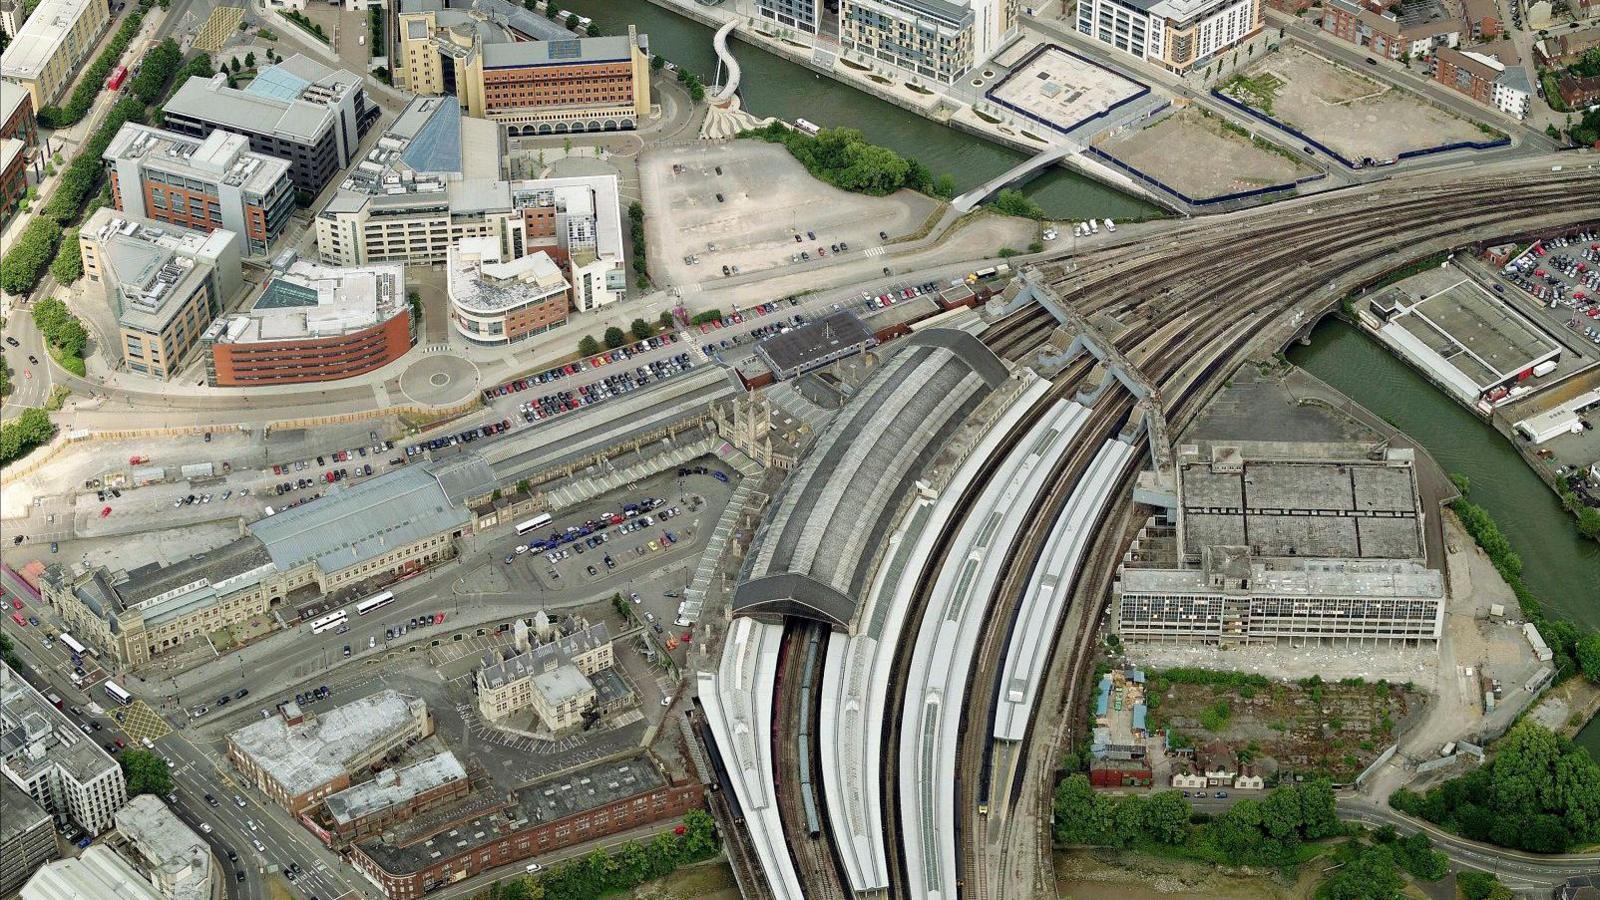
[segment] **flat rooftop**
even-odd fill
[[[113,815],[117,829],[132,843],[151,870],[161,873],[161,881],[172,886],[168,900],[211,900],[212,856],[209,846],[158,797],[147,794],[133,797]]]
[[[372,780],[333,794],[324,801],[335,822],[345,824],[406,803],[417,796],[452,782],[466,780],[466,770],[452,752],[446,751],[407,766],[383,770]]]
[[[1479,394],[1560,353],[1559,346],[1540,329],[1474,281],[1465,278],[1452,268],[1427,271],[1390,287],[1370,301],[1374,307],[1392,307],[1396,310],[1382,330],[1408,349],[1424,353],[1456,374],[1460,381],[1472,388],[1464,393]]]
[[[237,241],[237,234],[220,228],[206,234],[131,216],[107,207],[96,211],[82,228],[101,246],[107,281],[116,287],[116,311],[123,326],[160,334],[192,295],[196,286],[210,276],[210,264],[225,255],[229,244]]]
[[[357,332],[386,322],[407,310],[404,266],[377,264],[349,267],[327,266],[301,259],[270,277],[249,310],[220,320],[208,328],[208,337],[220,344],[267,343],[333,337]]]
[[[624,760],[592,766],[517,790],[512,805],[404,843],[388,844],[381,840],[360,843],[361,849],[390,874],[409,874],[436,864],[442,859],[456,856],[499,841],[513,832],[570,817],[580,813],[666,786],[666,779],[646,757],[638,756]]]
[[[25,781],[42,768],[57,764],[79,782],[88,782],[120,767],[98,744],[78,730],[77,725],[49,703],[44,696],[7,665],[0,663],[0,758],[6,767]]]
[[[989,98],[1021,110],[1060,132],[1069,132],[1088,119],[1106,111],[1120,103],[1148,93],[1148,88],[1058,46],[1044,44],[986,92]]]
[[[543,301],[557,295],[564,295],[569,286],[559,266],[542,250],[508,261],[500,261],[499,236],[463,238],[450,248],[447,259],[447,287],[452,302],[470,311],[485,313],[493,313]]]
[[[580,38],[569,37],[557,40],[525,41],[486,44],[483,48],[484,68],[491,69],[573,65],[631,61],[631,42],[626,35]]]
[[[1443,573],[1409,561],[1329,559],[1250,561],[1249,595],[1265,597],[1288,596],[1307,599],[1328,598],[1357,598],[1369,600],[1376,606],[1386,599],[1422,598],[1439,599],[1444,597]],[[1222,589],[1209,586],[1207,574],[1202,568],[1162,569],[1129,567],[1121,573],[1122,594],[1180,594],[1221,595]],[[1382,617],[1388,614],[1375,609],[1373,615]]]
[[[1183,544],[1191,552],[1207,546],[1246,546],[1257,557],[1292,557],[1422,559],[1425,553],[1415,474],[1409,452],[1396,450],[1382,460],[1309,458],[1297,460],[1245,458],[1235,446],[1214,446],[1211,458],[1185,458],[1180,464]]]
[[[280,180],[287,178],[290,165],[288,161],[250,151],[247,137],[218,129],[202,140],[131,122],[123,125],[108,146],[102,157],[109,161],[140,159],[142,167],[191,178],[203,184],[224,184],[239,188],[247,194],[264,195]]]
[[[188,79],[166,103],[164,108],[169,115],[175,114],[255,133],[280,135],[308,143],[316,140],[335,124],[335,103],[349,91],[360,89],[361,79],[355,73],[332,69],[297,53],[281,63],[265,69],[243,88],[230,88],[224,74],[219,73],[209,78],[196,76]]]
[[[349,761],[362,755],[368,748],[409,727],[426,711],[424,701],[387,689],[343,705],[324,710],[293,726],[281,715],[274,715],[228,734],[229,741],[294,796],[310,791],[349,772]]]
[[[92,6],[105,0],[41,0],[11,40],[0,60],[0,73],[6,77],[21,80],[31,80],[38,77],[55,54],[81,16]]]

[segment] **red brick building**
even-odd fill
[[[1574,109],[1584,108],[1596,103],[1600,103],[1600,76],[1580,77],[1565,73],[1557,81],[1557,91],[1566,107]]]
[[[0,92],[0,124],[0,140],[11,138],[19,140],[30,147],[36,144],[38,139],[35,115],[30,94],[27,90],[7,89]]]
[[[686,777],[668,780],[648,759],[637,757],[625,761],[597,765],[521,789],[509,802],[492,806],[470,805],[470,818],[454,820],[432,815],[427,822],[388,829],[382,838],[359,843],[351,850],[350,861],[393,900],[419,898],[441,886],[461,881],[493,869],[523,862],[555,850],[648,825],[671,821],[705,805],[702,784]]]
[[[344,268],[297,261],[268,280],[251,309],[213,321],[201,339],[207,354],[207,383],[216,386],[261,386],[338,380],[373,371],[405,356],[416,340],[415,325],[405,293],[404,268],[395,264]]]
[[[24,196],[28,188],[27,177],[28,170],[26,146],[21,140],[13,138],[2,138],[0,142],[0,210],[8,210]]]

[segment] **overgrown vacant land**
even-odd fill
[[[1175,747],[1203,747],[1219,741],[1238,753],[1241,762],[1254,765],[1264,777],[1281,771],[1309,777],[1324,776],[1336,782],[1348,781],[1361,772],[1395,738],[1408,714],[1426,702],[1422,694],[1409,686],[1351,680],[1326,683],[1315,677],[1292,683],[1275,682],[1258,675],[1190,669],[1174,669],[1148,673],[1147,696],[1151,732],[1171,727]]]

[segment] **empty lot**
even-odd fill
[[[1288,45],[1223,84],[1220,90],[1323,144],[1353,162],[1394,159],[1401,153],[1465,141],[1488,140],[1491,136],[1473,122],[1462,119],[1396,87],[1386,85],[1300,47]]]
[[[1290,182],[1314,173],[1315,169],[1286,148],[1236,131],[1220,118],[1191,107],[1134,132],[1119,135],[1101,147],[1107,153],[1197,200]]]

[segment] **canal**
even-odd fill
[[[1310,346],[1292,346],[1287,357],[1419,441],[1447,471],[1469,476],[1472,501],[1488,509],[1524,562],[1523,579],[1531,591],[1543,600],[1551,614],[1572,620],[1585,630],[1600,629],[1600,544],[1582,538],[1552,492],[1530,469],[1497,431],[1453,402],[1397,358],[1348,324],[1328,318],[1314,330]]]
[[[936,174],[950,173],[962,191],[1003,172],[1026,158],[1019,152],[939,124],[744,43],[735,41],[729,43],[743,70],[740,93],[745,109],[757,116],[775,116],[790,122],[801,116],[824,127],[850,127],[861,131],[869,140],[919,160]],[[567,0],[561,7],[591,18],[605,34],[625,33],[630,23],[649,36],[651,51],[711,81],[717,69],[712,43],[713,30],[644,0]],[[1027,183],[1022,190],[1055,219],[1147,217],[1161,212],[1158,207],[1060,167]]]

